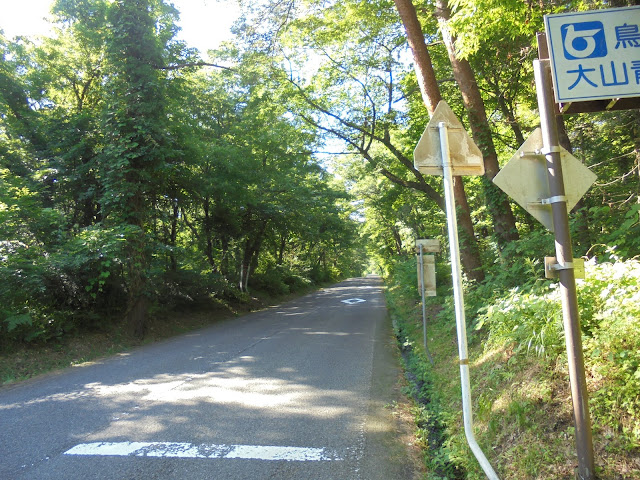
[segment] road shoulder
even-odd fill
[[[421,449],[415,444],[414,425],[411,400],[403,393],[403,387],[406,383],[400,365],[399,356],[391,326],[391,320],[387,317],[383,323],[379,324],[375,337],[371,390],[366,422],[364,427],[367,440],[365,447],[362,478],[371,479],[417,480],[425,477],[425,469],[421,457]]]

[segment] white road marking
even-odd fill
[[[358,298],[354,298],[350,299],[342,300],[342,303],[347,303],[345,304],[351,305],[366,302],[366,300]]]
[[[126,456],[138,456],[172,458],[215,458],[295,461],[330,461],[342,459],[333,452],[323,448],[272,446],[199,444],[164,442],[96,442],[77,445],[63,454],[68,455]]]

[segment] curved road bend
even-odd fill
[[[369,277],[348,280],[285,304],[217,324],[207,328],[98,362],[0,389],[0,478],[8,480],[140,479],[353,479],[372,480],[411,479],[413,474],[404,448],[396,438],[393,417],[385,405],[393,399],[393,389],[398,373],[380,278]]]

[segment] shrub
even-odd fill
[[[488,340],[488,346],[493,347],[503,344],[514,344],[516,352],[534,352],[539,355],[556,355],[561,352],[564,344],[562,332],[562,313],[558,289],[553,285],[546,284],[537,286],[528,290],[514,288],[505,296],[496,302],[480,309],[480,314],[475,327],[477,331],[486,325],[489,331]]]
[[[313,281],[301,275],[296,273],[289,267],[285,265],[272,265],[263,272],[259,272],[250,277],[250,286],[256,289],[267,293],[274,296],[283,295],[302,290],[310,285]]]
[[[255,273],[250,279],[250,287],[267,293],[274,296],[289,294],[290,291],[289,286],[284,282],[283,273],[281,268],[273,267],[262,273]]]
[[[632,260],[597,265],[593,262],[587,263],[587,279],[578,283],[578,292],[586,367],[590,378],[591,400],[594,420],[622,431],[634,445],[640,445],[640,262]],[[504,345],[513,345],[517,353],[555,356],[564,353],[564,338],[559,289],[554,285],[536,285],[527,289],[513,289],[504,297],[482,309],[475,329],[488,327],[488,348]]]
[[[617,426],[636,446],[640,448],[640,262],[633,260],[589,266],[589,280],[579,289],[580,295],[579,301],[585,312],[583,320],[585,363],[598,388],[591,393],[591,402],[594,416],[607,425]]]

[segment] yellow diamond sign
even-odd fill
[[[494,178],[493,182],[549,230],[554,231],[551,205],[543,201],[550,197],[546,160],[540,151],[543,147],[542,130],[538,128],[533,132],[516,153]],[[561,147],[560,153],[568,212],[574,207],[598,177],[565,149]]]

